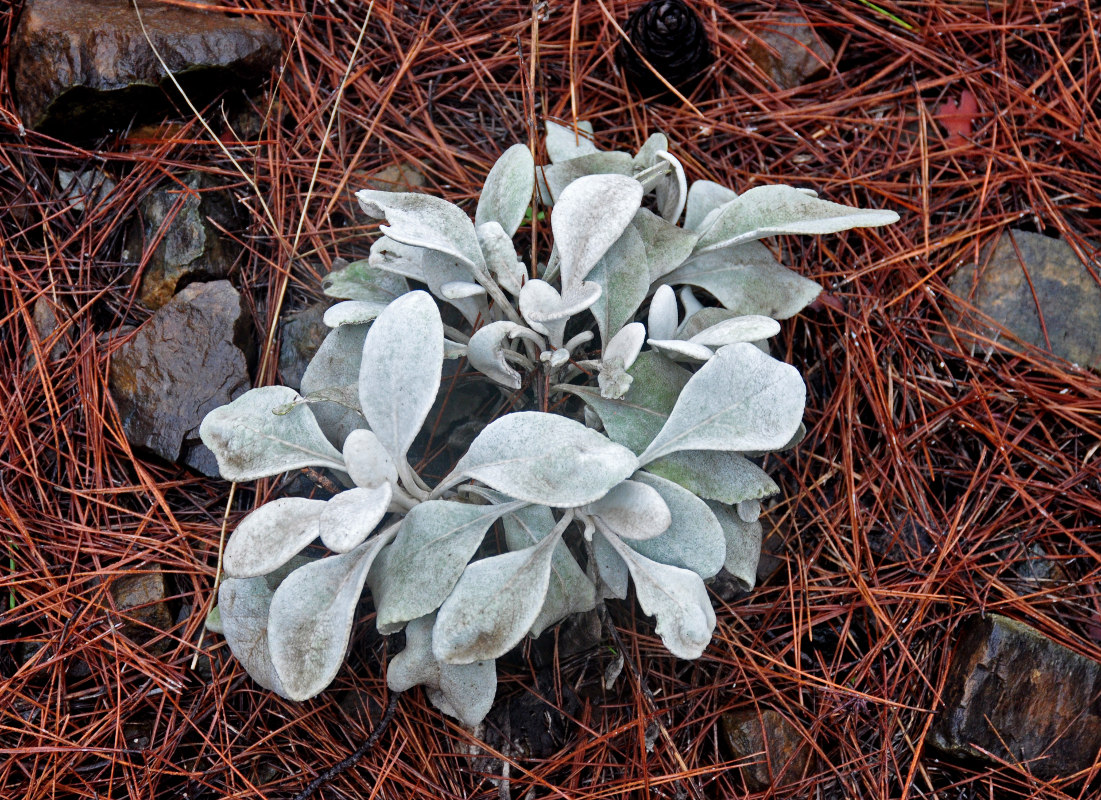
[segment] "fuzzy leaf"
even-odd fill
[[[369,488],[359,487],[342,492],[327,501],[320,517],[321,538],[326,547],[337,553],[349,552],[370,536],[387,511],[392,497],[392,487],[390,483],[384,483],[378,486]]]
[[[558,163],[582,156],[598,152],[593,140],[594,131],[591,122],[579,119],[576,123],[576,131],[572,125],[563,125],[551,120],[545,120],[545,129],[546,133],[545,144],[548,155],[553,163]]]
[[[578,179],[565,188],[556,202],[551,221],[551,225],[560,260],[561,283],[564,295],[573,287],[579,286],[593,268],[629,225],[640,205],[643,193],[641,185],[632,178],[616,175],[592,175]]]
[[[752,345],[743,343],[722,347],[687,383],[663,428],[640,456],[642,464],[680,450],[709,450],[740,451],[765,450],[782,446],[797,431],[803,413],[806,389],[797,369],[771,358]]]
[[[680,266],[691,254],[697,239],[696,235],[676,225],[672,224],[645,208],[639,208],[632,222],[632,227],[642,236],[651,283],[655,282],[668,273]]]
[[[776,493],[780,490],[766,472],[741,454],[721,451],[680,451],[648,463],[646,471],[681,485],[702,499],[719,501],[730,504],[737,503],[747,499],[759,499]]]
[[[473,272],[484,272],[485,266],[474,225],[466,214],[457,206],[440,198],[418,193],[400,193],[370,190],[360,190],[355,194],[361,208],[369,217],[386,220],[391,224],[380,227],[388,237],[403,244],[424,248],[446,254],[464,263]]]
[[[374,433],[368,430],[357,430],[350,433],[344,444],[343,454],[348,473],[358,487],[374,488],[385,483],[396,484],[398,479],[396,468],[392,459]]]
[[[724,205],[701,232],[696,249],[698,253],[730,247],[768,236],[787,234],[827,234],[854,228],[883,226],[898,221],[898,214],[888,210],[854,208],[812,197],[792,187],[779,185],[754,187]]]
[[[525,504],[515,502],[496,505],[478,505],[442,500],[430,500],[417,505],[406,516],[392,547],[386,553],[386,571],[379,575],[378,586],[373,586],[377,611],[377,623],[380,629],[408,621],[435,611],[450,593],[493,522],[503,514],[511,512]]]
[[[582,508],[580,513],[595,517],[606,528],[622,538],[637,541],[651,539],[664,533],[670,526],[672,519],[670,510],[660,494],[653,488],[641,482],[627,480],[615,487],[602,498]]]
[[[674,336],[667,337],[685,340],[689,340],[698,333],[719,323],[738,317],[735,313],[725,308],[719,307],[709,307],[701,309],[687,317],[684,321],[676,330]]]
[[[475,226],[479,227],[491,221],[498,222],[510,238],[514,235],[531,204],[535,178],[534,173],[535,165],[531,154],[526,145],[516,144],[505,151],[492,168],[486,180],[475,214]]]
[[[223,568],[226,575],[236,578],[248,578],[266,575],[286,563],[320,535],[319,520],[326,501],[292,497],[283,497],[262,505],[242,520],[227,541],[223,557]]]
[[[283,697],[288,697],[272,662],[268,639],[268,620],[273,593],[264,577],[242,578],[227,577],[220,583],[218,595],[218,608],[222,631],[233,654],[257,684]]]
[[[711,347],[718,347],[743,342],[754,342],[770,338],[780,332],[780,324],[768,316],[746,315],[718,322],[691,337],[690,342]]]
[[[656,201],[662,218],[673,225],[678,221],[684,209],[688,189],[684,170],[679,160],[667,152],[662,151],[656,154],[658,158],[668,162],[671,168],[671,172],[663,182],[658,185],[656,192]]]
[[[340,326],[362,324],[372,322],[386,307],[388,303],[384,302],[356,300],[348,300],[336,304],[325,311],[323,319],[325,325],[331,328],[335,328]]]
[[[432,632],[436,616],[432,614],[410,622],[406,629],[406,648],[389,662],[386,681],[392,691],[403,692],[417,685],[426,685],[429,700],[444,713],[457,719],[466,727],[474,727],[482,721],[491,708],[496,688],[496,669],[493,660],[464,665],[439,664],[432,653]]]
[[[570,317],[594,305],[601,296],[602,290],[600,285],[587,281],[567,289],[560,295],[554,287],[540,279],[526,281],[520,294],[519,305],[521,314],[534,330],[550,337],[552,342],[560,343],[566,323]]]
[[[456,466],[453,475],[473,478],[505,494],[528,502],[557,507],[577,506],[597,500],[637,469],[637,460],[631,451],[577,422],[556,414],[536,412],[519,412],[505,415],[494,421],[477,436]]]
[[[593,554],[597,573],[602,584],[600,589],[603,598],[626,599],[629,586],[629,572],[627,564],[603,533],[597,531],[593,537]]]
[[[469,283],[472,276],[469,267],[458,259],[449,254],[432,250],[424,250],[423,263],[425,275],[424,280],[433,295],[458,309],[473,328],[488,318],[488,306],[485,296],[481,294],[464,297],[448,297],[443,287],[453,283]]]
[[[780,265],[766,247],[758,242],[750,242],[743,245],[694,256],[681,266],[662,278],[662,282],[673,285],[688,284],[702,288],[714,295],[722,305],[739,315],[758,314],[778,319],[786,319],[798,312],[817,297],[822,289],[817,284]]]
[[[668,340],[674,338],[678,325],[678,312],[675,294],[671,287],[663,285],[656,290],[650,304],[647,321],[647,332],[650,338],[657,340]]]
[[[515,296],[519,294],[527,275],[525,265],[520,261],[510,237],[497,222],[492,221],[478,226],[477,233],[480,245],[489,270],[500,286]]]
[[[708,503],[722,527],[726,543],[726,553],[724,567],[737,581],[744,591],[752,590],[756,581],[756,572],[761,553],[762,525],[760,521],[746,522],[742,520],[728,506],[721,503]]]
[[[608,342],[625,324],[631,320],[648,293],[650,281],[643,241],[635,229],[629,226],[588,273],[588,281],[601,287],[601,293],[590,309],[596,319],[602,342],[607,346]]]
[[[280,585],[273,595],[268,623],[268,637],[272,661],[289,699],[304,700],[319,694],[334,679],[344,659],[357,606],[368,571],[377,553],[389,540],[389,536],[379,536],[365,542],[347,553],[318,560],[294,570]]]
[[[671,515],[671,523],[664,533],[651,539],[626,541],[630,547],[650,559],[690,570],[706,579],[716,574],[723,565],[725,545],[721,526],[705,502],[688,490],[673,482],[645,472],[639,472],[632,479],[655,490],[664,501]]]
[[[638,554],[613,535],[607,540],[626,563],[635,585],[638,602],[644,613],[656,617],[656,631],[669,651],[678,657],[686,659],[698,658],[710,642],[716,621],[703,581],[695,572],[653,561]]]
[[[389,271],[370,265],[370,259],[354,261],[331,272],[322,280],[322,288],[325,294],[331,297],[342,299],[386,304],[409,291],[409,286],[404,278]]]
[[[511,333],[521,327],[509,321],[500,321],[486,325],[474,333],[468,344],[467,358],[471,366],[494,381],[511,389],[519,389],[522,383],[520,374],[510,367],[504,357],[504,343]]]
[[[700,344],[678,340],[664,340],[648,339],[647,343],[655,350],[661,353],[668,358],[677,361],[705,362],[712,358],[715,353],[709,348]]]
[[[566,188],[578,179],[592,175],[615,174],[626,176],[632,175],[632,158],[627,152],[598,152],[582,155],[569,160],[537,168],[536,174],[540,202],[546,206],[553,206],[561,197]]]
[[[199,426],[202,442],[215,454],[221,475],[227,480],[240,482],[253,480],[308,466],[326,467],[340,470],[344,468],[342,456],[327,440],[308,405],[299,403],[301,396],[291,388],[274,386],[249,390],[230,403],[210,411]],[[289,407],[286,413],[275,413]]]
[[[704,180],[694,181],[688,191],[684,224],[684,229],[688,231],[699,231],[709,214],[729,202],[737,198],[737,193],[730,189],[714,182]]]
[[[655,132],[648,137],[633,159],[633,168],[636,173],[654,166],[658,163],[659,159],[658,153],[669,150],[669,142],[667,136],[659,132]]]
[[[560,532],[529,547],[479,560],[467,566],[452,592],[439,609],[433,635],[433,653],[439,661],[451,664],[463,664],[500,657],[518,643],[531,628],[544,604],[549,584],[554,549],[562,537]]]
[[[641,352],[628,373],[634,378],[625,396],[617,400],[605,398],[594,387],[574,385],[559,385],[555,388],[578,396],[599,415],[610,438],[640,454],[661,430],[674,406],[681,391],[692,376],[690,372],[652,351]]]
[[[625,369],[629,369],[635,362],[640,354],[641,348],[644,342],[646,333],[645,328],[641,323],[634,322],[622,327],[612,338],[602,352],[602,360],[618,359]]]
[[[560,540],[554,549],[548,589],[540,612],[530,627],[531,636],[536,639],[548,628],[573,613],[583,613],[596,607],[595,587],[578,564],[565,543]],[[542,541],[554,529],[555,521],[550,509],[544,506],[528,506],[502,518],[506,541],[510,550],[520,550]]]
[[[407,294],[392,303],[377,319],[366,336],[359,379],[359,398],[368,425],[397,463],[403,460],[434,402],[440,384],[443,359],[443,326],[438,309],[428,293],[416,291]]]
[[[371,245],[368,262],[372,268],[421,282],[425,282],[425,278],[423,266],[424,248],[404,244],[386,236],[382,236]]]
[[[367,424],[359,408],[358,383],[364,342],[369,325],[343,325],[330,331],[304,372],[301,382],[302,393],[309,398],[322,397],[327,399],[310,405],[319,425],[329,440],[340,448],[352,431],[365,428]]]

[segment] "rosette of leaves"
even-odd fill
[[[616,50],[617,61],[631,83],[645,94],[669,94],[665,85],[654,73],[654,69],[672,85],[684,93],[691,92],[713,60],[709,40],[703,22],[695,11],[682,0],[650,0],[632,13],[624,25],[627,40],[619,43]]]
[[[598,151],[588,124],[569,129],[549,122],[546,145],[552,163],[537,168],[525,146],[509,148],[490,171],[474,214],[432,195],[364,190],[357,197],[366,215],[386,221],[367,258],[329,274],[325,293],[343,299],[324,315],[331,330],[301,380],[301,393],[279,386],[254,389],[206,416],[199,430],[226,479],[243,482],[307,466],[330,471],[349,488],[328,500],[285,497],[260,506],[240,522],[226,544],[215,626],[256,682],[292,700],[313,697],[331,682],[342,664],[361,595],[370,589],[381,633],[405,632],[405,649],[388,665],[387,680],[395,692],[423,684],[437,707],[472,726],[488,712],[496,688],[495,658],[573,614],[590,610],[607,598],[627,598],[629,586],[667,648],[679,658],[698,658],[709,643],[716,620],[704,584],[723,568],[751,588],[760,546],[760,502],[778,489],[754,459],[799,440],[806,388],[796,369],[768,356],[767,338],[819,293],[819,286],[780,265],[759,239],[776,234],[816,234],[893,222],[894,212],[852,209],[785,186],[762,186],[741,194],[702,180],[689,186],[663,135],[654,134],[636,154]],[[411,464],[408,452],[438,397],[444,360],[458,357],[499,387],[502,411],[479,432],[448,475],[431,484]],[[549,212],[554,245],[544,264],[524,265],[512,242],[536,195]],[[330,555],[303,559],[303,551],[319,543]],[[707,306],[693,292],[708,292]]]

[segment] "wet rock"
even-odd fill
[[[142,303],[155,310],[163,306],[180,289],[193,281],[217,279],[227,275],[240,252],[239,246],[219,229],[233,230],[238,221],[232,198],[223,191],[211,190],[212,182],[201,173],[191,172],[181,177],[180,182],[156,190],[143,200],[128,233],[123,259],[135,263],[145,262],[139,293]]]
[[[772,709],[751,709],[724,713],[720,719],[720,740],[726,748],[729,758],[742,762],[741,773],[747,789],[760,792],[773,786],[783,786],[799,781],[810,772],[815,756],[803,732],[778,712]]]
[[[185,444],[197,444],[199,423],[210,410],[231,401],[249,388],[248,357],[252,349],[251,334],[240,294],[226,281],[190,284],[150,318],[113,356],[109,376],[109,385],[128,439],[133,446],[151,451],[170,461],[177,460]]]
[[[1092,766],[1101,748],[1101,665],[1054,642],[1023,623],[993,614],[968,621],[953,655],[943,694],[944,704],[926,738],[931,745],[956,756],[977,758],[997,763],[997,758],[1018,764],[1041,778],[1063,777]]]
[[[800,15],[782,15],[760,30],[747,42],[746,53],[781,89],[789,89],[802,85],[829,68],[834,59],[835,51],[820,38],[813,27]]]
[[[1064,240],[1012,229],[1001,236],[986,265],[961,267],[949,281],[949,288],[954,294],[975,306],[976,310],[1008,330],[1014,337],[1076,364],[1101,370],[1101,289],[1094,277],[1099,265],[1093,264],[1092,273]],[[998,341],[1000,347],[1011,346],[1003,334],[980,319],[966,314],[957,320],[962,328]],[[974,341],[971,345],[972,353],[993,351]]]
[[[137,643],[144,643],[157,636],[159,632],[172,629],[174,617],[166,600],[169,595],[165,573],[158,571],[128,575],[113,579],[110,585],[110,592],[115,607],[123,621],[122,632]]]
[[[304,371],[331,329],[324,324],[323,317],[330,304],[325,301],[311,305],[302,310],[285,316],[280,325],[279,371],[282,384],[299,391]]]
[[[389,166],[373,174],[366,183],[367,188],[376,190],[405,192],[421,190],[427,182],[425,177],[417,167],[409,163],[397,163]]]
[[[1071,579],[1061,562],[1050,557],[1043,547],[1037,544],[1029,548],[1027,556],[1016,565],[1015,570],[1018,577],[1029,583],[1045,586],[1051,586],[1068,583]]]
[[[272,27],[260,18],[238,17],[172,4],[143,1],[139,9],[150,39],[145,36],[131,0],[27,0],[12,40],[12,80],[22,121],[29,128],[71,140],[87,140],[130,125],[132,121],[158,118],[172,109],[175,91],[149,42],[179,80],[186,93],[199,108],[228,88],[257,85],[278,62],[282,42]]]

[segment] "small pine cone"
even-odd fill
[[[703,24],[698,15],[681,0],[651,0],[631,15],[624,27],[630,41],[644,58],[681,92],[686,94],[693,89],[712,60],[710,44]],[[616,53],[618,62],[630,82],[644,94],[669,94],[665,86],[647,67],[626,41],[620,41]]]

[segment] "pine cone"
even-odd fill
[[[711,49],[704,25],[697,14],[681,0],[651,0],[631,14],[624,28],[630,41],[643,57],[682,93],[688,94],[699,81],[704,71],[712,62]],[[668,90],[643,62],[626,41],[620,41],[617,50],[617,61],[631,83],[645,95],[658,93],[668,96]]]

